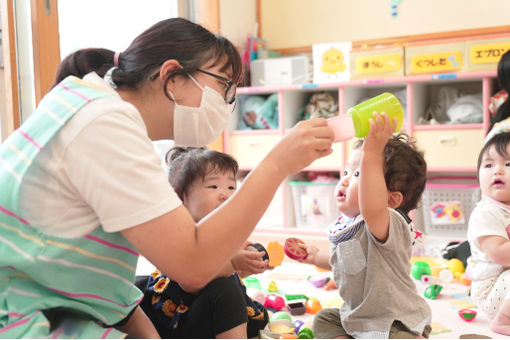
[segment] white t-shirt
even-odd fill
[[[468,261],[468,266],[467,271],[473,281],[478,281],[490,279],[498,276],[504,269],[502,266],[491,261],[487,254],[480,249],[478,238],[482,236],[499,236],[508,240],[509,238],[506,228],[510,225],[510,207],[484,196],[472,212],[470,216],[467,235],[471,250],[471,255]]]
[[[142,117],[134,106],[126,102],[102,79],[95,72],[85,76],[83,80],[105,88],[115,96],[95,100],[78,111],[41,152],[26,175],[20,193],[20,212],[22,217],[48,234],[67,238],[84,236],[100,225],[108,232],[116,232],[149,221],[175,209],[182,203],[169,183],[161,166],[161,160],[155,152]]]

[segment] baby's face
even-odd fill
[[[479,170],[479,179],[481,191],[482,193],[490,198],[510,206],[510,145],[507,145],[506,151],[506,155],[502,156],[496,150],[494,146],[492,146],[484,153]]]
[[[213,172],[208,172],[204,179],[199,178],[191,185],[190,189],[183,199],[183,204],[187,207],[196,223],[204,217],[215,209],[229,198],[236,191],[236,183],[234,173],[230,172],[212,171]]]
[[[358,195],[359,178],[360,174],[359,170],[361,157],[361,149],[357,149],[352,151],[347,161],[346,166],[342,172],[340,179],[335,189],[336,197],[336,203],[339,211],[351,218],[359,215],[360,211]]]

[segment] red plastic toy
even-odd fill
[[[304,260],[307,256],[308,255],[306,251],[301,245],[304,242],[299,239],[295,238],[287,238],[284,245],[284,250],[286,255],[292,259],[299,261],[300,261]]]
[[[473,310],[469,309],[462,309],[458,311],[460,317],[465,321],[469,322],[475,319],[477,312]]]

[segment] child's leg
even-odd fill
[[[491,330],[499,334],[510,335],[510,270],[506,270],[499,275],[490,292],[483,302],[478,305],[492,320],[490,326]]]
[[[315,338],[320,339],[348,339],[353,338],[347,334],[340,321],[340,312],[338,308],[326,308],[318,312],[314,319],[313,324],[313,330]]]
[[[247,338],[247,316],[246,303],[241,290],[232,277],[226,278],[219,278],[212,281],[202,290],[188,310],[182,323],[182,335],[186,338]]]

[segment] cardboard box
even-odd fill
[[[391,47],[351,50],[350,68],[351,79],[383,78],[390,77],[399,77],[404,76],[404,49],[401,45],[397,47]]]
[[[466,65],[467,71],[480,71],[497,70],[497,66],[500,59],[503,54],[510,49],[510,35],[498,35],[496,36],[490,36],[480,37],[482,36],[468,38],[466,42]]]
[[[405,75],[412,75],[431,74],[440,73],[456,73],[466,71],[465,60],[465,40],[448,40],[445,41],[430,43],[411,44],[405,48]]]

